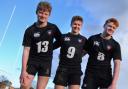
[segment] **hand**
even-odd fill
[[[28,74],[26,71],[22,71],[20,77],[20,84],[23,85],[24,85],[24,80],[27,78]]]

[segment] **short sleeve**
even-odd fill
[[[30,47],[31,45],[31,34],[30,29],[26,29],[25,33],[24,34],[22,45],[25,46],[26,46]]]
[[[121,49],[119,43],[116,43],[114,48],[113,55],[113,60],[120,59],[118,60],[122,60],[121,55]]]

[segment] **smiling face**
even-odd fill
[[[119,28],[119,23],[117,19],[113,18],[111,18],[107,20],[106,21],[104,25],[104,30],[103,35],[107,37],[111,37],[117,28],[118,26]]]
[[[49,2],[43,1],[39,2],[39,3],[37,7],[36,11],[38,22],[43,23],[47,23],[48,19],[48,18],[50,15],[52,8]]]
[[[82,27],[82,23],[83,25],[82,21],[79,20],[75,20],[71,25],[72,29],[72,33],[77,34],[79,34]]]
[[[41,9],[43,10],[38,10],[37,13],[38,22],[45,23],[47,23],[49,15],[50,15],[49,11],[44,9],[45,10]]]
[[[117,27],[113,22],[110,22],[104,25],[104,33],[108,36],[112,36],[115,31]]]

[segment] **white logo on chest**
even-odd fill
[[[112,47],[109,45],[107,45],[107,50],[111,50]]]
[[[78,39],[78,42],[81,43],[82,43],[82,39]]]
[[[34,37],[40,37],[40,32],[36,32],[35,34],[34,32]]]
[[[100,42],[96,41],[94,41],[94,45],[99,46],[100,44]]]
[[[52,34],[52,31],[51,30],[47,31],[49,36],[50,35]]]
[[[65,36],[64,41],[70,41],[70,37],[66,37]]]

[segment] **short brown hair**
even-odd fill
[[[40,1],[42,2],[39,2],[37,6],[36,13],[40,10],[42,9],[46,10],[50,13],[51,13],[52,7],[50,3],[45,1]]]
[[[119,23],[117,19],[113,18],[111,18],[107,20],[106,21],[104,25],[106,25],[108,23],[112,22],[117,26],[115,27],[119,27]]]
[[[83,18],[80,16],[73,16],[71,22],[71,26],[73,22],[77,20],[78,20],[82,22],[83,22]]]

